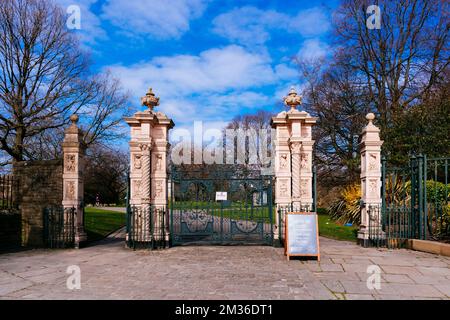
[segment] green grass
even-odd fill
[[[109,211],[101,210],[96,208],[90,207],[85,207],[85,228],[88,237],[88,241],[90,242],[102,239],[110,233],[126,225],[126,214],[124,213]]]
[[[357,226],[346,226],[336,223],[335,221],[331,220],[328,214],[318,214],[319,228],[319,232],[321,236],[338,240],[356,241],[357,237],[357,230],[358,230]]]

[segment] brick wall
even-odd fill
[[[22,243],[24,246],[37,247],[43,246],[43,211],[45,207],[52,206],[61,206],[63,195],[63,167],[62,160],[52,160],[48,161],[31,161],[16,163],[14,166],[14,176],[19,182],[19,200],[22,217]]]

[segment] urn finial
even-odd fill
[[[71,120],[72,124],[76,125],[77,124],[79,120],[79,116],[76,114],[72,114],[70,117],[70,122]]]
[[[155,95],[153,92],[152,88],[149,88],[149,90],[145,96],[141,98],[142,105],[147,107],[151,110],[153,110],[154,107],[159,105],[159,102],[160,98],[155,96]]]
[[[302,96],[298,95],[294,87],[291,87],[287,97],[284,97],[284,103],[292,109],[290,110],[295,110],[297,107],[298,106],[302,104]]]

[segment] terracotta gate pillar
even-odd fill
[[[174,125],[173,121],[161,112],[156,112],[152,109],[159,105],[159,98],[157,98],[150,88],[148,93],[142,99],[142,105],[147,107],[147,110],[135,113],[132,117],[124,118],[131,130],[130,151],[130,206],[145,209],[141,212],[149,212],[150,207],[152,208],[153,220],[156,223],[155,228],[166,228],[167,240],[169,236],[168,212],[167,207],[168,202],[167,181],[167,158],[169,145],[168,140],[168,132]],[[165,225],[161,224],[163,214],[166,214]],[[145,230],[150,230],[149,226],[144,226]],[[143,230],[144,233],[148,232]]]
[[[77,115],[72,115],[70,119],[72,121],[72,125],[66,130],[64,140],[62,145],[63,149],[63,201],[62,203],[65,215],[69,214],[68,210],[75,209],[75,246],[78,247],[83,242],[87,240],[87,236],[84,229],[84,183],[83,176],[84,166],[85,146],[82,140],[82,134],[77,125],[79,118]]]
[[[291,109],[288,112],[284,111],[272,118],[271,125],[276,130],[275,149],[275,202],[278,209],[286,208],[282,211],[309,211],[313,209],[313,180],[312,157],[314,142],[312,139],[312,127],[316,122],[316,118],[311,117],[307,112],[297,110],[297,108],[302,102],[302,98],[296,92],[293,87],[284,99],[285,104]],[[277,215],[274,238],[278,240],[280,222]]]
[[[381,206],[382,202],[381,195],[381,148],[384,142],[380,140],[380,129],[373,124],[375,117],[374,113],[370,113],[365,117],[369,122],[367,126],[363,129],[360,146],[361,160],[361,219],[360,228],[358,234],[358,242],[363,245],[366,245],[369,238],[369,224],[373,234],[381,235]],[[369,216],[369,208],[372,208],[372,217]]]

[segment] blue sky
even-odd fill
[[[179,0],[56,0],[64,7],[75,4],[81,7],[81,30],[76,31],[82,39],[83,46],[90,51],[96,72],[109,71],[122,82],[124,88],[131,92],[133,111],[141,110],[139,99],[151,86],[161,99],[159,110],[172,117],[178,127],[190,127],[197,119],[212,127],[220,128],[239,113],[250,113],[260,109],[276,112],[281,110],[279,103],[292,85],[301,86],[301,81],[292,57],[312,58],[325,55],[329,52],[332,10],[338,5],[338,1],[231,1]]]

